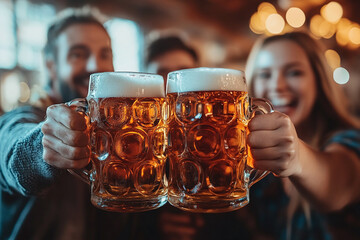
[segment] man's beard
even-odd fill
[[[77,87],[81,87],[85,85],[87,85],[86,87],[88,87],[88,81],[89,78],[91,73],[85,73],[80,75],[74,76],[73,81],[74,87],[70,87],[70,86],[67,82],[62,80],[58,80],[59,88],[59,93],[64,103],[72,100],[76,98],[83,98],[87,96],[82,96],[80,92],[76,89],[75,90],[76,85]]]
[[[68,84],[66,82],[62,81],[60,81],[59,84],[59,93],[62,98],[63,102],[67,102],[73,100],[73,99],[83,97],[74,89],[70,88]]]

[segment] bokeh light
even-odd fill
[[[345,46],[348,44],[349,40],[349,32],[351,28],[352,24],[352,23],[349,19],[345,18],[343,18],[338,22],[337,26],[336,39],[337,43],[341,46]]]
[[[325,21],[322,16],[318,15],[315,15],[311,18],[310,23],[310,31],[317,37],[321,37],[320,30],[321,30],[320,27],[322,23],[323,22]]]
[[[320,9],[320,13],[312,16],[307,21],[305,13],[299,6],[292,8],[290,3],[281,9],[287,9],[285,16],[283,16],[282,11],[278,12],[274,5],[268,2],[260,3],[255,13],[250,17],[249,27],[254,33],[258,34],[273,35],[294,31],[294,28],[301,28],[309,20],[309,28],[314,38],[320,39],[324,38],[329,39],[334,37],[338,45],[345,47],[351,50],[360,48],[360,25],[347,19],[342,17],[344,12],[343,8],[340,3],[333,1],[326,4],[325,5],[326,0],[311,0],[318,2],[318,5],[325,4]],[[339,60],[329,60],[333,62],[333,68],[339,67]],[[280,3],[277,4],[281,7]],[[334,54],[330,54],[332,57]]]
[[[258,12],[260,20],[265,27],[265,24],[266,20],[269,16],[269,15],[277,13],[276,8],[271,4],[267,2],[262,2],[258,7]]]
[[[31,93],[30,89],[27,83],[25,82],[20,82],[20,86],[19,84],[20,90],[20,94],[21,92],[19,99],[19,101],[24,103],[28,101],[30,97]]]
[[[306,18],[304,13],[301,9],[296,7],[291,7],[293,8],[289,8],[286,13],[286,19],[289,25],[295,28],[297,28],[302,27],[305,22]]]
[[[258,12],[257,12],[253,14],[250,19],[250,22],[249,26],[252,31],[257,34],[261,34],[264,33],[265,29],[265,25],[264,21],[262,21]]]
[[[276,9],[271,3],[267,2],[262,2],[258,7],[258,12],[266,12],[270,13],[270,14],[278,12],[276,10]]]
[[[342,67],[338,67],[340,68],[336,68],[333,73],[333,79],[334,79],[336,83],[341,84],[345,84],[349,81],[350,77],[350,75],[348,71],[344,68]]]
[[[7,75],[7,76],[3,78],[0,97],[1,97],[1,106],[4,111],[8,111],[12,110],[16,106],[21,95],[20,86],[19,78],[20,80],[21,76],[16,72],[12,72]]]
[[[339,3],[335,2],[331,2],[326,5],[325,5],[321,8],[320,13],[328,22],[335,24],[340,20],[343,14],[343,9],[341,5]]]
[[[328,39],[332,37],[335,34],[336,30],[336,26],[333,24],[326,21],[324,21],[319,25],[320,30],[319,32],[321,37]]]
[[[349,50],[355,50],[360,46],[357,44],[355,44],[350,41],[349,42],[346,46]]]
[[[351,27],[348,33],[349,39],[352,43],[357,45],[360,44],[360,29],[358,25],[355,25]]]
[[[278,34],[282,32],[284,28],[285,24],[285,22],[281,15],[277,14],[270,14],[266,20],[265,24],[267,31],[268,31],[273,34]]]
[[[339,67],[340,67],[341,63],[341,59],[339,55],[335,50],[329,49],[325,51],[325,56],[328,63],[333,70]]]

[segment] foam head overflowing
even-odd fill
[[[245,76],[243,72],[238,70],[221,68],[203,68],[197,68],[187,69],[171,72],[168,74],[167,89],[167,93],[185,92],[204,91],[247,91]]]
[[[164,81],[162,76],[154,74],[143,73],[129,72],[104,72],[102,73],[95,73],[90,76],[90,81],[89,85],[88,98],[98,98],[121,97],[165,97],[164,88]]]

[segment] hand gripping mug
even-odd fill
[[[166,130],[162,114],[162,109],[165,101],[164,86],[163,78],[159,75],[142,73],[120,72],[93,73],[90,77],[89,89],[85,106],[79,106],[79,102],[70,105],[78,110],[85,109],[84,113],[90,120],[91,169],[73,170],[68,170],[91,185],[91,202],[97,207],[108,211],[127,212],[133,212],[144,211],[158,208],[167,202],[167,190],[164,172],[166,144]]]
[[[169,73],[167,85],[167,105],[170,113],[166,121],[169,129],[168,138],[169,177],[168,200],[174,207],[193,212],[225,212],[238,209],[249,203],[249,188],[268,173],[264,171],[259,171],[252,168],[250,150],[246,143],[248,131],[248,123],[254,114],[264,114],[272,111],[271,103],[263,99],[249,98],[244,73],[238,70],[217,68],[195,68],[176,71]]]

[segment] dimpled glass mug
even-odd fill
[[[194,212],[225,212],[235,210],[244,206],[249,203],[249,188],[267,174],[267,172],[253,169],[251,156],[246,141],[248,131],[247,124],[255,113],[265,114],[273,110],[270,102],[264,99],[255,99],[248,96],[244,73],[238,70],[217,68],[195,68],[176,71],[169,73],[167,85],[167,103],[170,114],[166,120],[169,128],[168,139],[169,176],[168,201],[174,206],[183,210]]]
[[[90,78],[88,95],[86,100],[69,103],[69,105],[84,113],[90,120],[91,169],[69,170],[72,174],[79,176],[91,185],[91,201],[93,205],[104,210],[122,212],[137,212],[159,208],[167,202],[167,194],[166,181],[164,172],[166,144],[166,130],[162,116],[163,106],[165,102],[164,83],[163,78],[159,75],[143,73],[121,72],[93,73]]]

